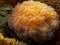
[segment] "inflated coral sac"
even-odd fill
[[[24,40],[28,39],[29,38],[33,39],[35,41],[40,43],[47,39],[49,39],[53,36],[53,32],[56,31],[53,29],[57,28],[58,24],[58,16],[54,9],[50,6],[47,5],[47,4],[36,1],[24,1],[22,4],[18,3],[14,9],[14,11],[13,11],[11,16],[9,22],[10,27],[14,29],[14,30],[17,34],[19,37],[20,38]]]

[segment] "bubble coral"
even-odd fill
[[[4,36],[1,32],[0,34],[0,45],[27,45],[27,44],[21,41],[20,42],[17,40],[13,38],[9,38],[5,37]]]
[[[42,42],[45,40],[49,39],[53,36],[53,32],[56,30],[54,29],[58,27],[58,16],[54,9],[50,6],[47,5],[47,4],[39,2],[40,1],[24,1],[22,4],[18,3],[14,9],[14,11],[13,11],[9,21],[9,26],[14,29],[15,33],[16,32],[19,37],[20,38],[24,40],[30,38],[37,42],[41,43]]]

